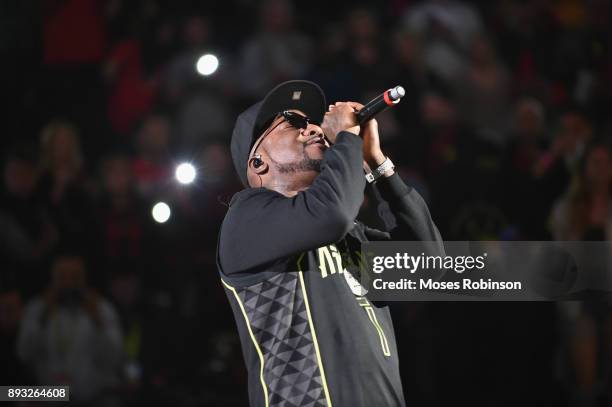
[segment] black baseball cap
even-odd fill
[[[313,82],[302,80],[293,80],[279,84],[267,94],[263,100],[250,107],[238,116],[232,133],[231,146],[232,159],[236,170],[244,186],[248,188],[247,171],[247,164],[250,151],[255,142],[265,130],[273,118],[279,113],[285,110],[295,109],[303,112],[315,123],[321,124],[326,110],[326,100],[325,95],[321,88]]]

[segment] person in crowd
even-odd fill
[[[496,147],[478,137],[475,130],[464,121],[452,96],[451,90],[447,86],[436,85],[422,95],[420,108],[424,126],[414,134],[412,143],[414,147],[407,152],[422,171],[431,188],[432,206],[442,230],[449,231],[456,218],[461,215],[461,208],[475,201],[481,200],[486,191],[494,184],[498,161],[498,152]],[[479,179],[478,183],[464,182],[470,179]]]
[[[391,67],[392,71],[391,75],[394,84],[400,84],[404,87],[409,98],[404,98],[401,103],[393,109],[400,124],[401,128],[410,129],[418,128],[421,124],[421,116],[419,110],[419,102],[427,80],[427,71],[422,56],[424,50],[423,45],[420,41],[418,36],[405,28],[400,28],[395,31],[392,40],[392,54],[395,60]],[[409,141],[407,136],[405,143]]]
[[[379,92],[396,85],[388,83],[392,66],[383,62],[388,51],[386,42],[383,40],[379,18],[372,9],[363,6],[355,8],[348,13],[345,24],[346,25],[347,61],[350,67],[350,74],[345,71],[342,76],[350,76],[354,84],[352,91],[361,100],[365,93],[373,89]]]
[[[539,239],[546,235],[546,221],[548,208],[539,202],[524,199],[525,196],[537,196],[539,187],[538,181],[533,172],[538,159],[545,150],[547,141],[547,133],[545,107],[538,99],[526,96],[515,101],[513,116],[508,137],[508,144],[504,152],[500,175],[501,180],[496,189],[497,200],[510,226],[518,237],[529,239]]]
[[[601,144],[595,144],[585,155],[584,162],[577,176],[567,192],[554,206],[552,213],[551,226],[555,240],[612,240],[612,155],[608,146]]]
[[[159,79],[156,72],[149,72],[144,61],[144,39],[140,38],[142,34],[122,39],[111,48],[103,67],[103,73],[110,94],[107,100],[107,113],[111,128],[116,133],[122,135],[129,134],[136,126],[152,109],[156,100],[159,86]]]
[[[36,192],[39,176],[37,155],[34,147],[26,144],[21,144],[10,148],[3,163],[3,183],[0,198],[0,253],[4,276],[11,279],[23,293],[29,296],[42,288],[45,281],[45,265],[58,243],[59,237],[57,228]]]
[[[89,252],[95,245],[95,237],[89,232],[95,226],[94,207],[92,196],[93,188],[84,167],[84,160],[80,145],[80,141],[77,129],[71,123],[62,121],[53,121],[46,125],[42,131],[40,142],[41,152],[40,160],[41,176],[39,192],[53,222],[58,227],[59,246],[70,247],[77,247]]]
[[[597,405],[610,396],[609,387],[611,378],[608,372],[612,364],[612,331],[612,308],[608,301],[588,301],[558,303],[559,313],[564,319],[564,327],[563,331],[567,347],[565,356],[576,385],[572,390],[573,402],[579,405]],[[612,241],[612,154],[607,144],[595,143],[586,151],[577,174],[567,191],[553,206],[550,222],[553,237],[557,240],[588,241]],[[609,250],[606,246],[586,246],[587,255],[595,260],[591,262],[583,262],[583,267],[578,271],[584,273],[597,273],[601,267],[610,267]]]
[[[100,268],[103,272],[103,281],[102,286],[107,290],[109,282],[114,276],[128,272],[143,273],[147,263],[151,256],[154,235],[152,231],[151,218],[148,212],[149,209],[136,188],[130,157],[125,153],[118,151],[105,156],[101,165],[102,193],[99,200],[97,210],[97,217],[100,227]]]
[[[423,45],[423,59],[428,70],[448,83],[454,83],[460,79],[465,71],[468,60],[468,52],[474,36],[482,32],[483,23],[477,9],[463,1],[451,0],[444,0],[440,1],[425,1],[407,9],[402,19],[402,24],[405,29],[421,38]]]
[[[274,84],[292,77],[301,77],[308,73],[313,61],[313,45],[310,39],[295,27],[295,12],[293,3],[287,0],[267,0],[262,2],[259,11],[259,30],[246,41],[242,49],[240,59],[240,82],[243,88],[243,92],[252,98],[261,96]]]
[[[170,120],[166,116],[158,114],[153,114],[145,118],[135,138],[136,155],[132,160],[132,169],[137,189],[145,199],[150,199],[156,196],[165,186],[172,174],[170,151],[171,133],[172,129]]]
[[[212,29],[210,20],[202,15],[194,15],[185,19],[182,25],[181,40],[181,50],[168,62],[163,74],[162,86],[163,96],[166,103],[175,104],[179,102],[183,98],[189,95],[191,88],[198,85],[205,80],[196,68],[199,57],[209,52],[211,45]]]
[[[564,111],[559,118],[557,128],[550,146],[540,154],[535,163],[532,172],[537,182],[537,193],[533,198],[537,202],[538,214],[545,217],[549,214],[554,204],[565,192],[573,179],[579,172],[579,167],[587,147],[593,136],[593,128],[591,123],[581,110],[571,107]]]
[[[479,130],[477,135],[492,143],[502,146],[507,142],[505,138],[510,118],[508,114],[509,108],[510,83],[507,70],[497,55],[488,35],[483,33],[474,37],[470,46],[467,68],[463,75],[463,80],[459,81],[456,86],[457,104],[460,108],[460,114],[472,127]]]
[[[85,262],[82,256],[71,254],[61,254],[54,260],[51,271],[51,281],[45,292],[26,304],[24,311],[17,342],[17,347],[19,358],[35,372],[37,383],[47,385],[69,385],[71,401],[89,403],[94,406],[101,405],[118,405],[113,389],[117,386],[119,378],[119,369],[122,359],[122,335],[117,313],[109,301],[97,294],[87,283]]]

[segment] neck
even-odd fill
[[[278,192],[287,197],[292,197],[298,194],[298,192],[308,189],[312,184],[315,178],[318,173],[314,171],[301,172],[300,175],[292,174],[288,174],[291,176],[282,176],[285,174],[276,174],[269,183],[264,181],[263,187]]]

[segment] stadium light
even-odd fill
[[[170,217],[171,213],[171,209],[166,203],[162,202],[158,202],[153,206],[152,211],[152,215],[154,220],[159,223],[165,223]]]
[[[178,165],[175,171],[175,176],[178,181],[182,184],[189,184],[193,182],[196,176],[196,169],[192,164],[185,162]]]
[[[205,54],[200,57],[197,62],[196,67],[198,73],[204,76],[208,76],[213,74],[217,69],[219,65],[219,60],[215,55],[211,54]]]

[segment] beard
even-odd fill
[[[305,150],[303,153],[303,158],[299,161],[294,163],[286,164],[274,163],[278,171],[285,174],[291,173],[312,171],[321,172],[322,159],[312,159]]]

